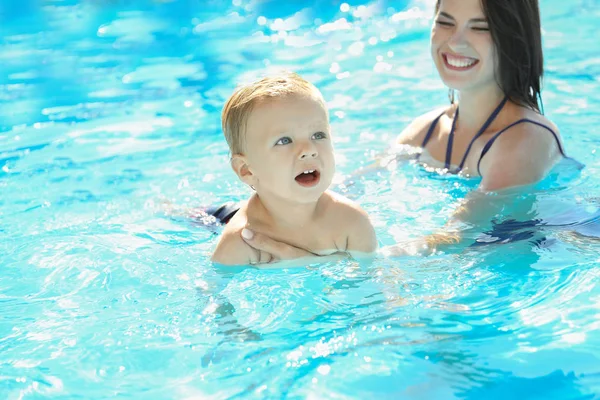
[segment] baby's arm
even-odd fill
[[[211,260],[212,262],[223,265],[236,266],[255,264],[259,261],[258,258],[257,251],[244,242],[241,237],[240,232],[242,230],[234,229],[228,229],[226,228],[221,237],[212,255]]]
[[[342,211],[343,214],[338,221],[348,221],[345,227],[346,238],[347,242],[346,251],[354,258],[361,258],[373,256],[378,246],[378,244],[374,228],[366,212],[356,205],[347,203]]]

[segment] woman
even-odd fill
[[[423,148],[418,160],[424,164],[444,167],[451,173],[460,173],[473,177],[481,177],[479,192],[495,191],[534,183],[542,179],[559,160],[566,157],[558,131],[555,125],[541,114],[539,103],[543,65],[539,8],[537,0],[437,0],[434,23],[431,32],[431,54],[441,79],[450,89],[451,105],[442,110],[434,110],[415,119],[399,136],[397,144]],[[264,262],[301,257],[309,254],[303,250],[273,241],[263,235],[245,231],[244,238],[249,245],[260,251]],[[488,205],[478,200],[481,196],[473,193],[456,213],[453,220],[471,221],[485,217],[492,212]],[[459,232],[448,229],[443,233],[430,236],[413,244],[420,248],[432,249],[443,243],[460,241]],[[408,251],[405,243],[387,249],[386,254],[404,254]]]
[[[441,112],[433,111],[418,118],[405,129],[397,143],[423,147],[422,161],[429,164],[441,163],[451,172],[462,172],[471,176],[482,176],[480,190],[492,191],[536,182],[543,178],[554,164],[565,156],[557,129],[552,122],[540,114],[539,99],[543,67],[538,0],[439,0],[436,6],[436,14],[431,36],[431,53],[440,76],[452,92],[459,92],[460,104],[453,104]]]

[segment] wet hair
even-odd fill
[[[496,81],[507,97],[514,103],[531,108],[539,112],[540,108],[538,101],[541,97],[541,89],[543,73],[543,52],[542,48],[540,16],[538,0],[480,0],[483,11],[487,19],[491,36],[497,50],[499,60],[496,75]],[[441,0],[437,0],[435,9],[437,14]]]
[[[245,128],[248,117],[255,106],[264,102],[296,95],[311,97],[322,103],[325,109],[325,102],[319,90],[312,84],[295,73],[283,72],[284,73],[266,77],[254,82],[238,87],[227,101],[223,109],[221,119],[223,132],[232,154],[242,154],[245,146]]]

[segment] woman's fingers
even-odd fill
[[[415,240],[417,241],[411,241],[400,243],[390,246],[385,247],[380,250],[380,254],[386,257],[395,257],[412,256],[423,255],[422,253],[424,250],[422,241]]]
[[[273,257],[270,253],[260,250],[258,250],[259,256],[258,264],[267,264],[274,261]]]
[[[257,233],[256,233],[246,228],[242,230],[242,238],[252,247],[261,252],[260,257],[262,262],[265,252],[273,255],[277,255],[276,253],[280,252],[280,243],[275,241],[267,236]]]
[[[244,241],[249,245],[260,252],[259,263],[266,263],[281,260],[287,260],[314,255],[311,253],[306,251],[284,243],[276,241],[263,234],[257,233],[247,229],[243,229],[241,234]]]
[[[401,246],[397,244],[396,245],[388,246],[384,247],[380,249],[380,254],[381,254],[385,257],[399,257],[401,256],[408,255],[407,251]]]

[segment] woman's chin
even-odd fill
[[[466,74],[463,76],[459,76],[442,71],[439,75],[445,86],[456,91],[465,93],[468,92],[477,92],[481,90],[491,90],[498,86],[493,77],[489,78],[485,78],[478,74]]]
[[[466,81],[463,79],[459,79],[450,77],[446,77],[442,75],[442,80],[445,86],[456,91],[461,91],[468,90],[468,89],[470,85],[471,87],[470,82]]]

